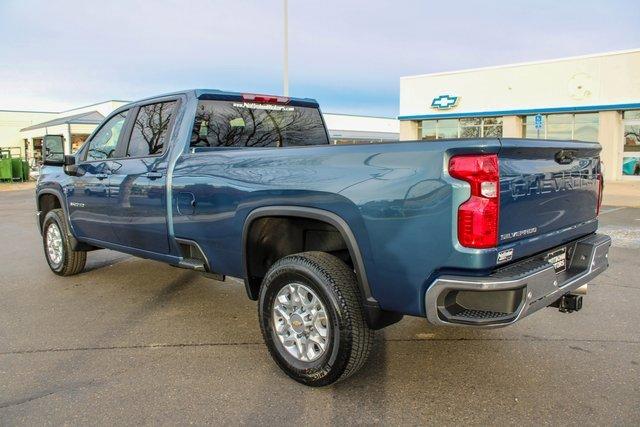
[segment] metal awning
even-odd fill
[[[51,127],[60,125],[83,124],[95,125],[99,124],[104,120],[104,116],[97,111],[92,111],[74,115],[62,117],[37,124],[21,129],[20,132],[29,131]]]

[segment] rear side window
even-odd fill
[[[133,157],[148,156],[161,154],[164,150],[167,138],[169,124],[174,113],[176,101],[166,102],[151,104],[140,107],[134,123],[129,143],[127,149],[127,157]]]
[[[105,160],[114,156],[122,129],[125,122],[128,111],[124,111],[119,113],[112,117],[105,123],[88,143],[86,161]]]
[[[329,143],[320,112],[317,108],[283,105],[250,103],[237,101],[211,101],[205,100],[199,102],[193,129],[191,141],[191,147],[275,147],[325,145]]]

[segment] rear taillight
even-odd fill
[[[497,246],[498,238],[499,207],[500,203],[500,192],[498,158],[496,154],[481,154],[477,155],[462,155],[451,157],[449,165],[449,174],[453,177],[468,182],[471,189],[470,198],[459,206],[458,213],[458,241],[463,246],[473,248],[488,248]]]
[[[251,94],[242,94],[243,101],[262,103],[281,104],[285,104],[289,103],[290,99],[289,97],[269,95]]]

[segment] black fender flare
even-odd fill
[[[371,328],[378,329],[397,322],[402,318],[402,314],[390,312],[381,309],[378,302],[372,295],[367,276],[361,252],[354,234],[346,221],[336,213],[322,209],[291,205],[263,206],[252,210],[245,218],[242,235],[242,254],[245,288],[250,299],[257,300],[255,293],[249,283],[249,270],[247,254],[248,233],[253,222],[257,219],[268,216],[295,217],[313,219],[328,223],[337,229],[346,243],[353,263],[362,297],[362,302],[367,322]]]
[[[44,219],[41,215],[42,210],[40,204],[41,196],[45,194],[49,194],[53,195],[57,198],[64,213],[65,217],[68,221],[69,215],[66,203],[66,199],[63,195],[62,191],[55,188],[45,188],[38,191],[36,195],[36,206],[38,217],[38,224],[41,235],[43,231],[42,228],[42,223]]]
[[[80,241],[76,238],[71,223],[65,196],[63,192],[55,188],[45,188],[38,191],[36,195],[36,204],[38,219],[38,225],[41,236],[43,232],[42,227],[44,219],[42,216],[40,201],[41,196],[45,194],[50,194],[54,196],[58,199],[66,220],[68,221],[69,229],[71,233],[71,245],[74,250],[92,251],[99,248]]]

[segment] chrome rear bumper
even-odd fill
[[[595,234],[567,244],[571,249],[571,254],[566,271],[556,274],[553,265],[535,256],[498,270],[489,276],[479,277],[445,275],[435,279],[425,294],[426,315],[429,322],[437,325],[495,327],[510,325],[542,308],[549,306],[563,295],[571,292],[588,282],[608,267],[608,253],[611,242],[610,236]]]

